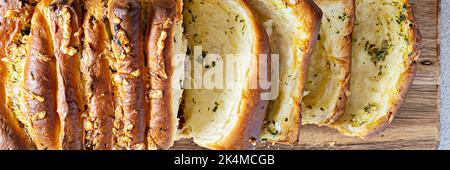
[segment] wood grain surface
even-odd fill
[[[259,149],[287,149],[291,150],[296,149],[374,149],[436,149],[439,145],[439,94],[439,80],[440,70],[439,49],[440,45],[439,36],[439,20],[440,0],[412,0],[415,16],[419,24],[420,30],[423,37],[422,52],[419,59],[417,75],[412,87],[409,91],[405,103],[390,126],[379,136],[364,140],[358,138],[348,137],[341,135],[335,130],[325,127],[321,128],[314,126],[302,126],[300,134],[300,142],[297,146],[274,145],[267,146]],[[203,149],[194,144],[191,140],[183,140],[177,142],[173,149]]]

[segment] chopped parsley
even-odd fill
[[[386,56],[388,55],[389,49],[392,45],[386,40],[383,40],[380,48],[377,48],[375,44],[368,43],[370,42],[366,40],[365,49],[371,57],[372,62],[376,64],[374,65],[377,65],[377,63],[384,61]]]
[[[373,110],[375,106],[375,105],[369,103],[365,108],[364,106],[364,111],[367,113],[371,113]]]

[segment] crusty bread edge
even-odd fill
[[[378,125],[368,130],[367,134],[363,135],[362,138],[367,138],[371,137],[376,136],[385,130],[392,121],[397,113],[400,109],[404,102],[408,91],[412,85],[417,71],[417,61],[421,53],[421,48],[422,36],[419,29],[417,22],[414,16],[412,6],[408,0],[404,0],[407,5],[407,10],[408,12],[407,19],[412,22],[411,24],[412,28],[409,31],[409,39],[413,47],[413,51],[408,57],[411,63],[404,73],[402,75],[403,78],[401,82],[403,82],[402,84],[398,84],[398,88],[401,94],[395,99],[393,104],[391,108],[385,117],[383,117],[377,121]]]
[[[114,62],[119,65],[115,74],[116,91],[117,97],[116,107],[122,108],[121,113],[116,113],[115,121],[119,122],[116,128],[117,132],[114,137],[114,149],[139,150],[147,149],[153,142],[148,140],[147,135],[149,124],[149,104],[145,96],[147,92],[143,71],[145,71],[144,64],[145,59],[144,54],[144,47],[142,31],[144,29],[141,24],[141,18],[140,3],[136,1],[130,1],[110,0],[108,4],[108,16],[111,32],[115,36],[122,31],[126,33],[126,38],[114,38],[114,42],[112,46],[113,55],[126,53],[125,57]],[[134,126],[130,129],[122,128],[121,126],[125,127],[126,122]],[[124,39],[128,39],[128,44],[121,43]],[[129,53],[124,48],[130,47]],[[120,29],[115,29],[117,25]],[[127,83],[122,83],[124,79]],[[131,141],[126,141],[129,137]],[[125,138],[125,142],[120,141]],[[115,16],[119,19],[114,20]]]
[[[151,104],[150,111],[151,116],[150,121],[150,127],[149,134],[159,149],[168,149],[173,145],[176,138],[176,134],[178,122],[177,119],[178,110],[172,110],[172,105],[174,100],[172,97],[172,90],[176,82],[172,82],[172,77],[175,70],[172,69],[172,61],[176,54],[172,53],[174,47],[173,40],[176,32],[178,22],[182,21],[182,0],[169,1],[163,0],[152,0],[153,15],[148,19],[152,21],[148,23],[147,34],[155,34],[160,35],[157,37],[147,35],[146,49],[148,50],[147,55],[155,53],[159,49],[150,48],[148,43],[153,43],[157,44],[159,38],[163,31],[167,32],[167,37],[164,43],[162,56],[163,63],[171,63],[169,64],[165,64],[165,70],[161,70],[168,74],[168,78],[164,80],[153,80],[158,78],[151,77],[150,84],[155,83],[159,83],[158,87],[160,87],[163,94],[163,97],[159,99],[151,99],[150,104]],[[165,19],[170,19],[172,23],[169,28],[159,28],[159,27]],[[177,7],[174,9],[164,8],[170,5]],[[166,18],[155,18],[155,16],[162,16]],[[150,60],[150,55],[147,59]],[[151,23],[153,22],[157,22],[159,23]]]
[[[347,8],[351,12],[349,15],[349,21],[347,27],[349,29],[350,33],[346,35],[342,42],[345,42],[344,46],[346,47],[341,52],[344,59],[340,65],[345,72],[344,74],[346,75],[345,79],[340,82],[341,91],[338,97],[339,99],[337,103],[334,111],[328,120],[325,120],[323,124],[319,124],[319,126],[330,125],[339,119],[344,112],[347,99],[349,97],[350,77],[351,73],[352,55],[352,36],[355,22],[356,18],[356,13],[355,0],[343,0]],[[326,2],[327,1],[321,0],[317,1],[322,1]]]
[[[419,29],[417,22],[413,14],[413,10],[411,5],[408,0],[404,0],[404,3],[407,4],[407,18],[411,23],[411,29],[409,29],[409,39],[413,47],[413,51],[408,57],[411,63],[408,68],[406,68],[404,73],[402,73],[402,78],[400,82],[404,82],[397,85],[397,89],[401,92],[395,100],[394,98],[392,105],[389,110],[384,117],[382,117],[376,121],[377,123],[363,133],[357,136],[364,139],[365,139],[377,136],[384,131],[393,120],[396,114],[400,109],[406,97],[407,93],[413,82],[416,74],[417,68],[417,61],[419,57],[421,52],[421,48],[422,36]],[[334,127],[338,130],[343,134],[349,136],[355,136],[343,130],[338,127]]]
[[[258,86],[258,89],[251,89],[243,92],[243,98],[239,104],[240,113],[238,113],[239,117],[238,121],[226,137],[222,138],[218,143],[206,145],[207,148],[218,150],[232,150],[251,149],[256,139],[259,137],[264,120],[266,116],[266,112],[269,101],[261,100],[260,95],[262,91]],[[269,38],[263,26],[260,22],[251,6],[244,0],[236,0],[248,14],[253,28],[254,28],[254,38],[255,44],[253,47],[252,65],[250,75],[246,80],[247,88],[253,76],[258,76],[259,72],[259,54],[266,54],[270,55],[270,43]],[[268,57],[268,62],[270,62],[270,57]]]
[[[297,105],[294,106],[296,111],[294,114],[294,123],[287,131],[283,131],[280,138],[286,140],[268,140],[271,142],[279,143],[283,144],[292,145],[298,144],[299,140],[301,121],[301,117],[303,94],[304,89],[307,75],[308,68],[313,49],[316,43],[320,28],[322,15],[322,11],[316,3],[312,0],[299,0],[296,4],[291,7],[296,10],[296,14],[303,15],[311,15],[305,18],[309,18],[307,25],[309,28],[308,36],[310,40],[308,47],[309,47],[302,60],[303,65],[300,68],[302,69],[301,73],[303,72],[302,78],[299,78],[299,90],[302,94],[298,95],[301,96],[296,100]],[[285,3],[290,4],[290,0],[283,0]],[[304,16],[299,16],[297,17],[301,18]]]
[[[36,149],[31,139],[27,135],[24,129],[20,126],[13,113],[6,106],[5,95],[5,80],[7,71],[6,67],[2,61],[0,61],[0,150],[27,150]],[[11,19],[4,18],[4,12],[8,10],[16,8],[16,7],[13,1],[5,1],[6,5],[1,5],[0,8],[0,22],[3,22],[0,25],[0,32],[10,34],[9,36],[5,36],[2,38],[0,38],[0,45],[7,45],[14,33],[12,28],[13,24]],[[0,50],[0,59],[6,56],[3,46]],[[25,6],[19,7],[19,9],[26,8],[26,4],[21,4]],[[29,15],[30,18],[33,15]],[[17,23],[20,24],[20,22]]]
[[[11,112],[2,106],[0,106],[0,113],[0,150],[28,150],[35,149],[35,148],[31,140],[27,136],[24,131],[18,124]]]
[[[4,90],[4,79],[6,71],[4,64],[0,60],[0,150],[26,150],[35,149],[34,145],[29,137],[28,138],[25,132],[18,124],[12,113],[6,108],[4,104],[6,103],[4,97],[5,97]]]
[[[80,66],[85,80],[84,85],[84,104],[88,103],[88,107],[86,111],[88,113],[84,119],[85,123],[84,127],[85,139],[84,150],[111,150],[113,147],[113,131],[112,133],[114,118],[114,101],[112,79],[112,75],[110,69],[110,65],[108,58],[111,54],[109,50],[107,49],[110,41],[107,31],[109,25],[103,22],[103,17],[106,17],[106,8],[102,4],[104,0],[92,0],[90,1],[86,1],[87,10],[84,17],[83,30],[84,41],[82,43],[82,48],[83,58]],[[92,124],[98,124],[91,129],[86,128],[88,122]],[[94,135],[95,131],[97,131],[99,135]],[[92,87],[96,87],[96,89],[92,89]]]

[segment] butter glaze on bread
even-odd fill
[[[116,115],[114,125],[115,144],[114,149],[137,149],[139,150],[147,148],[147,130],[149,126],[149,114],[148,116],[149,106],[148,101],[146,98],[146,93],[144,77],[145,73],[144,65],[145,61],[143,47],[143,40],[141,20],[141,13],[140,4],[136,1],[111,0],[109,3],[108,15],[111,32],[113,36],[112,48],[114,61],[113,62],[113,68],[118,71],[113,75],[113,80],[116,90],[117,99],[116,110]]]
[[[113,148],[113,137],[112,130],[114,118],[114,98],[109,60],[111,53],[108,48],[110,41],[107,28],[108,27],[105,23],[106,13],[105,5],[108,0],[91,0],[86,2],[87,13],[84,19],[84,27],[83,57],[81,60],[81,70],[83,74],[83,80],[85,84],[85,98],[88,108],[86,112],[84,123],[85,137],[85,149],[104,150],[109,150]]]
[[[36,145],[40,149],[95,149],[168,149],[176,138],[177,114],[182,92],[179,81],[184,77],[182,69],[176,69],[172,63],[185,61],[174,56],[185,51],[182,35],[181,1],[151,1],[147,0],[133,1],[95,0],[91,1],[77,0],[69,0],[13,1],[1,1],[0,32],[11,36],[0,37],[2,63],[1,67],[2,79],[2,119],[3,135],[10,135],[4,147],[15,148]],[[159,37],[163,32],[167,34],[162,57],[166,63],[166,70],[158,68],[152,70],[164,70],[168,75],[168,81],[163,83],[151,77],[149,64],[160,59],[153,60],[153,54],[158,53]],[[153,89],[160,89],[164,92],[162,100],[153,99]],[[166,18],[174,22],[161,29],[157,28]],[[17,143],[16,147],[11,142]],[[153,120],[150,126],[151,116]]]
[[[61,149],[79,150],[84,147],[84,137],[82,113],[84,108],[81,96],[80,73],[80,56],[82,28],[83,13],[80,1],[76,0],[70,1],[58,0],[51,3],[48,7],[48,17],[53,44],[54,53],[56,60],[57,88],[57,111],[59,115],[61,132],[60,137]]]
[[[3,63],[0,63],[0,150],[18,150],[33,149],[35,148],[33,144],[26,134],[24,130],[20,127],[11,111],[6,108],[4,104],[5,102],[5,95],[3,82],[5,81],[3,79],[6,75],[6,69]]]
[[[148,55],[148,60],[150,72],[150,127],[149,134],[159,149],[169,149],[173,144],[176,138],[177,132],[178,120],[177,116],[182,96],[181,84],[184,79],[184,64],[185,56],[179,54],[185,54],[187,45],[183,38],[183,29],[182,24],[183,20],[182,13],[182,0],[152,0],[152,14],[149,20],[147,29],[146,48]]]
[[[28,55],[25,62],[24,79],[24,99],[28,116],[31,120],[32,135],[38,149],[48,149],[53,150],[61,147],[59,136],[60,136],[59,116],[57,112],[57,90],[57,78],[56,59],[53,52],[51,36],[46,19],[40,10],[36,10],[33,17],[32,24]]]

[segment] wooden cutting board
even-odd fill
[[[422,53],[419,59],[417,75],[412,87],[408,93],[406,100],[403,106],[392,123],[380,136],[364,140],[358,138],[348,137],[341,135],[335,130],[325,127],[321,128],[313,126],[302,126],[299,144],[295,146],[273,145],[268,149],[374,149],[436,149],[439,145],[439,140],[440,136],[439,129],[439,121],[440,71],[439,49],[440,45],[439,36],[439,20],[440,0],[412,0],[415,16],[418,21],[421,33],[423,37]],[[202,149],[189,140],[178,141],[173,149]]]

